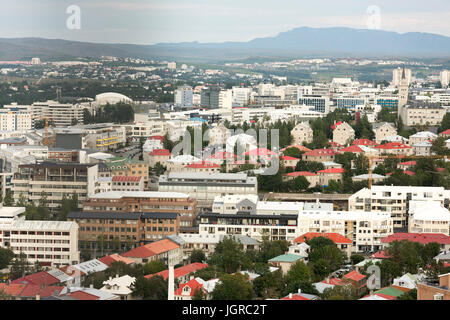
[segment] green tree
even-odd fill
[[[359,264],[358,263],[363,261],[365,258],[363,256],[355,254],[354,254],[350,256],[350,260],[353,265]]]
[[[194,249],[191,254],[190,257],[191,264],[192,263],[198,262],[201,263],[205,261],[206,261],[206,257],[203,251],[204,250],[198,249]]]
[[[10,272],[10,278],[13,280],[24,276],[30,273],[31,267],[31,265],[26,258],[26,256],[21,250],[18,257],[14,258],[14,259],[11,265]]]
[[[4,269],[5,268],[10,264],[14,257],[14,253],[11,249],[7,248],[1,248],[0,246],[0,269]]]
[[[255,294],[251,282],[248,281],[248,277],[241,274],[242,273],[238,273],[233,275],[229,274],[224,274],[220,279],[220,283],[216,284],[215,288],[212,293],[212,300],[252,300]]]
[[[231,236],[232,237],[225,237],[217,244],[214,252],[211,256],[209,260],[209,264],[214,265],[218,267],[220,271],[227,273],[233,273],[239,270],[246,261],[246,257],[243,251],[243,245],[235,237]]]
[[[155,260],[147,263],[143,266],[143,271],[145,275],[147,275],[157,273],[166,269],[166,266],[164,262],[159,260]]]
[[[140,298],[144,300],[167,300],[168,284],[161,276],[154,276],[149,279],[147,279],[142,276],[137,278],[134,285],[134,289],[132,294],[134,298],[135,297]]]
[[[306,264],[302,261],[299,261],[294,264],[290,268],[285,277],[285,281],[287,285],[285,289],[284,294],[293,293],[291,292],[296,292],[301,288],[302,292],[309,293],[311,292],[313,274]]]
[[[286,286],[286,284],[282,274],[280,270],[273,272],[269,272],[253,280],[253,285],[256,296],[260,298],[267,299],[276,299],[280,298]]]
[[[293,186],[295,191],[301,191],[306,190],[309,186],[310,184],[308,180],[303,176],[298,176],[300,177],[296,177],[293,181]]]
[[[359,298],[357,290],[352,285],[348,284],[349,285],[339,285],[335,286],[332,288],[326,288],[323,293],[322,295],[322,299],[325,300],[356,300]]]
[[[417,300],[417,289],[412,289],[397,298],[397,300]]]
[[[3,204],[5,207],[9,207],[13,205],[14,201],[13,199],[13,195],[11,191],[9,190],[7,190],[5,196],[3,203]]]

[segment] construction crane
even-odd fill
[[[38,118],[38,120],[43,120],[45,122],[44,129],[45,129],[44,142],[43,144],[46,146],[48,146],[49,142],[49,121],[48,117],[44,117],[46,116]]]
[[[404,155],[364,155],[363,157],[369,158],[368,159],[369,165],[368,172],[369,170],[368,189],[371,189],[372,184],[373,180],[373,160],[376,159],[429,159],[443,159],[445,160],[450,158],[450,156],[442,156],[436,155],[424,156],[410,155],[412,156]]]

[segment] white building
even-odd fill
[[[110,277],[109,279],[103,282],[104,286],[98,290],[100,290],[120,297],[120,300],[131,300],[132,298],[133,286],[137,278],[126,275],[119,277],[118,278],[118,274],[115,278]]]
[[[188,86],[184,86],[177,88],[175,91],[175,104],[179,106],[188,108],[192,108],[193,104],[193,91],[192,87]]]
[[[449,210],[445,208],[441,205],[439,201],[421,201],[417,202],[413,201],[410,201],[410,210],[409,233],[439,233],[444,234],[448,236],[450,235],[450,214]]]
[[[309,123],[303,122],[298,124],[292,129],[291,134],[293,138],[293,144],[296,145],[301,145],[304,143],[311,143],[313,140],[313,131],[310,126]]]
[[[232,90],[232,95],[233,105],[236,106],[241,106],[241,107],[248,104],[250,100],[251,94],[251,93],[253,89],[251,88],[233,87]]]
[[[57,267],[79,263],[80,260],[78,248],[78,226],[75,222],[61,221],[27,221],[22,215],[26,209],[22,207],[0,207],[0,247],[9,247],[15,254],[17,258],[21,252],[25,254],[27,260],[31,263],[39,262],[42,266],[48,266]]]
[[[0,110],[0,131],[14,131],[31,130],[33,121],[32,120],[32,113],[29,111],[24,111],[17,109],[18,110],[10,109]]]
[[[383,186],[375,185],[372,189],[364,188],[349,197],[349,210],[358,210],[370,212],[384,212],[388,213],[392,216],[394,223],[394,228],[403,228],[408,226],[409,209],[411,200],[416,201],[438,201],[443,206],[449,202],[450,198],[450,190],[446,190],[442,187],[423,187],[401,186]]]
[[[448,87],[448,86],[450,82],[450,70],[442,70],[440,74],[440,80],[442,87]]]

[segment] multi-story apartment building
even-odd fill
[[[37,102],[32,104],[31,108],[33,112],[33,117],[35,120],[40,119],[48,119],[49,122],[53,123],[54,126],[59,127],[65,127],[70,126],[76,124],[83,124],[83,112],[86,107],[82,105],[78,104],[66,104],[60,103],[56,101],[49,101],[45,102]]]
[[[228,234],[245,235],[261,241],[265,236],[272,240],[286,240],[291,241],[301,235],[309,232],[332,233],[338,233],[352,240],[353,249],[358,252],[373,251],[378,251],[382,247],[381,239],[393,233],[393,221],[388,213],[374,213],[358,211],[333,211],[331,204],[279,202],[258,202],[256,205],[249,199],[236,202],[236,209],[223,211],[224,205],[220,203],[220,197],[213,207],[213,212],[200,214],[199,234],[205,234],[223,235]]]
[[[189,194],[189,196],[195,198],[200,201],[204,201],[211,202],[216,196],[220,196],[238,194],[257,194],[258,190],[256,177],[250,177],[243,173],[197,173],[175,172],[171,172],[167,175],[163,175],[159,177],[159,191],[168,192],[181,192]]]
[[[32,120],[32,115],[30,111],[26,111],[15,108],[9,108],[11,109],[0,110],[0,131],[14,131],[31,130],[33,121]]]
[[[218,125],[208,130],[208,134],[209,142],[210,145],[215,145],[217,144],[222,145],[226,144],[227,139],[231,136],[231,131],[228,129],[223,125]]]
[[[313,131],[309,125],[308,123],[299,123],[292,129],[291,134],[293,138],[293,144],[296,145],[301,145],[304,143],[311,143],[313,140]]]
[[[450,234],[450,214],[449,210],[441,205],[439,201],[410,201],[409,233],[440,233],[449,236]]]
[[[440,79],[442,87],[444,88],[448,87],[448,86],[450,82],[450,70],[442,70],[440,74]]]
[[[98,180],[98,165],[94,164],[80,164],[58,163],[43,162],[43,163],[20,165],[11,182],[14,201],[17,202],[22,197],[29,203],[34,202],[36,205],[44,194],[47,198],[48,205],[51,210],[55,210],[59,207],[64,196],[68,198],[72,196],[75,192],[78,197],[79,208],[81,208],[84,200],[90,195],[95,194],[95,186]]]
[[[411,200],[416,201],[438,201],[443,207],[448,207],[450,200],[450,190],[446,190],[442,187],[422,187],[400,186],[378,186],[372,186],[371,189],[365,188],[361,190],[349,197],[349,210],[357,210],[369,212],[386,212],[390,214],[393,220],[395,229],[406,229],[408,226],[408,219],[410,215],[410,204]]]
[[[175,212],[139,212],[135,211],[131,212],[103,211],[98,212],[94,211],[86,211],[84,212],[73,212],[69,213],[67,219],[77,223],[79,227],[79,240],[83,242],[85,248],[94,249],[100,254],[99,250],[102,246],[106,246],[113,241],[118,241],[122,247],[134,246],[140,243],[144,243],[153,242],[179,232],[180,222],[180,215]],[[104,241],[103,245],[101,241]]]
[[[25,254],[26,259],[31,263],[39,262],[43,266],[61,267],[60,266],[76,264],[80,261],[78,246],[78,226],[75,222],[59,221],[28,221],[22,216],[25,211],[24,207],[0,207],[0,247],[9,247],[14,253],[17,258],[21,253]]]
[[[332,149],[314,149],[303,154],[302,157],[304,161],[311,162],[330,162],[334,161],[336,154],[338,154],[339,153]]]
[[[328,114],[330,110],[331,101],[329,97],[328,96],[316,95],[304,95],[299,98],[298,104],[303,105],[310,106],[314,107],[314,110],[323,113]]]
[[[446,113],[446,109],[438,104],[411,104],[404,107],[401,114],[402,120],[404,125],[409,126],[421,125],[434,126],[439,126],[443,118]]]
[[[193,90],[191,86],[180,86],[182,87],[178,87],[175,91],[175,104],[178,106],[186,108],[192,108],[193,104]]]
[[[180,227],[184,230],[188,230],[195,226],[197,201],[185,193],[167,192],[152,192],[146,191],[142,192],[116,191],[99,193],[92,196],[83,203],[83,212],[118,212],[122,213],[139,212],[168,213],[177,212],[180,216]]]
[[[49,148],[48,151],[48,159],[50,160],[54,160],[58,162],[70,162],[75,163],[80,162],[80,150],[74,150],[59,148]]]
[[[149,176],[149,165],[147,162],[143,161],[132,160],[128,158],[123,158],[118,157],[114,158],[110,158],[106,163],[110,170],[112,176],[125,176],[142,177],[144,184],[144,188],[147,188],[148,184]]]

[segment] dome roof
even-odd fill
[[[132,99],[122,94],[111,92],[108,92],[97,95],[95,100],[99,103],[104,104],[108,103],[113,104],[124,101],[127,102],[132,102]]]

